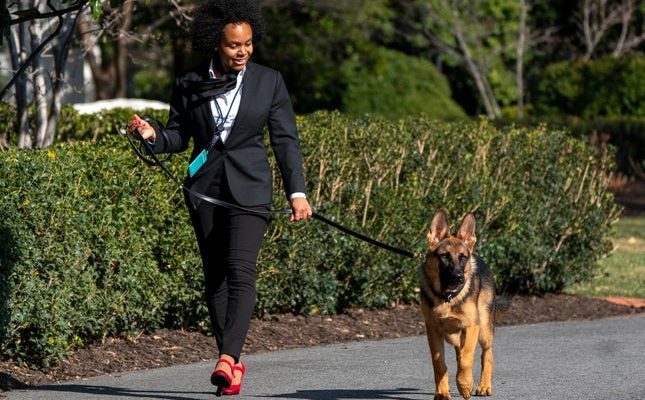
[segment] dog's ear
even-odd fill
[[[439,209],[434,216],[431,222],[430,230],[427,234],[429,249],[433,250],[438,244],[442,240],[449,235],[450,231],[445,210]]]
[[[473,251],[477,240],[475,233],[476,225],[475,216],[471,213],[467,213],[464,217],[458,232],[457,237],[464,241],[466,245],[471,252]]]

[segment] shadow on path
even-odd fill
[[[417,389],[411,388],[400,388],[391,390],[362,390],[340,389],[314,390],[300,390],[293,393],[285,393],[268,396],[272,398],[287,399],[318,400],[332,400],[355,399],[370,399],[409,400],[413,399],[408,395],[414,395],[416,400],[420,394],[430,396],[433,394],[421,392]]]
[[[76,384],[67,384],[63,385],[45,385],[32,387],[30,390],[46,392],[62,392],[97,395],[105,396],[107,399],[118,396],[146,399],[175,400],[200,400],[204,397],[193,397],[190,395],[212,395],[214,398],[214,392],[204,392],[172,391],[136,390],[125,388],[106,386],[99,386]]]

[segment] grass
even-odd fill
[[[599,261],[599,267],[597,275],[589,282],[576,285],[566,290],[567,293],[577,294],[596,297],[604,297],[609,296],[645,298],[645,217],[623,217],[616,225],[616,232],[612,239],[614,250],[609,256]]]

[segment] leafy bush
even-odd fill
[[[342,97],[343,111],[349,114],[358,115],[366,113],[394,117],[400,117],[408,115],[424,115],[437,118],[453,119],[466,117],[464,111],[452,100],[450,87],[446,78],[428,61],[384,48],[376,48],[371,52],[357,53],[342,64],[341,69],[347,86]]]
[[[12,132],[15,130],[16,118],[16,111],[14,107],[7,103],[0,102],[0,130],[1,134],[5,134],[7,132]]]
[[[59,358],[70,348],[124,332],[130,333],[159,327],[166,323],[188,326],[199,319],[195,314],[195,305],[202,296],[199,288],[200,270],[182,202],[162,175],[149,173],[131,153],[122,137],[112,136],[94,143],[84,142],[73,145],[59,145],[40,151],[13,151],[0,154],[1,181],[0,238],[3,247],[0,259],[4,297],[2,314],[6,321],[2,355],[43,366]]]
[[[559,130],[509,128],[501,131],[485,121],[450,124],[423,118],[410,118],[398,121],[371,118],[351,119],[336,113],[321,112],[299,118],[309,197],[317,212],[376,239],[423,254],[429,220],[437,208],[446,207],[455,225],[466,210],[475,212],[478,222],[478,251],[495,271],[499,290],[544,292],[556,291],[591,276],[596,260],[611,249],[605,233],[618,211],[606,189],[606,174],[612,167],[595,158],[593,149]],[[161,174],[147,169],[133,156],[123,136],[109,135],[92,142],[59,145],[43,150],[0,152],[0,350],[5,356],[40,366],[57,361],[68,349],[110,336],[168,326],[197,328],[206,326],[207,314],[203,303],[200,261],[180,190]],[[315,221],[292,225],[283,217],[275,217],[269,227],[258,265],[258,315],[287,311],[302,313],[334,313],[353,306],[379,307],[418,301],[416,272],[420,262],[375,248]],[[178,175],[185,173],[186,154],[174,158],[169,167]],[[286,205],[276,179],[275,207]]]
[[[608,135],[607,143],[615,148],[615,153],[614,157],[617,171],[629,176],[636,176],[643,171],[637,171],[633,168],[645,161],[645,118],[627,117],[618,118],[586,119],[572,116],[554,117],[538,117],[534,116],[520,120],[514,119],[497,120],[496,125],[500,127],[507,125],[520,125],[528,129],[532,129],[543,124],[548,125],[548,129],[567,130],[574,136],[583,140],[587,140],[595,134]]]
[[[645,116],[645,57],[641,55],[631,55],[618,58],[609,57],[596,60],[592,60],[585,63],[579,61],[554,63],[547,67],[537,85],[534,101],[536,115],[562,114],[579,116],[585,118],[595,118],[628,116],[641,117]]]
[[[169,102],[172,89],[173,80],[171,75],[167,70],[160,68],[153,69],[144,69],[136,72],[133,78],[134,84],[134,90],[133,97],[147,99],[152,99],[165,102]]]
[[[349,119],[336,113],[318,113],[299,120],[311,201],[321,213],[384,242],[422,253],[429,220],[437,208],[446,207],[455,221],[467,211],[474,211],[478,219],[479,250],[495,271],[499,290],[539,292],[559,291],[569,284],[589,278],[597,259],[608,252],[611,246],[605,235],[618,210],[606,188],[606,177],[612,167],[610,161],[596,158],[594,149],[563,131],[548,131],[543,127],[530,129],[510,128],[498,130],[487,122],[450,124],[422,118],[410,118],[395,122],[378,119]],[[347,237],[321,224],[308,224],[297,228],[291,240],[284,221],[276,220],[273,230],[284,229],[277,237],[289,244],[288,263],[281,261],[271,266],[271,276],[283,278],[297,272],[301,296],[287,295],[287,299],[301,299],[312,269],[336,276],[337,286],[325,283],[311,300],[298,303],[298,313],[313,309],[337,310],[353,306],[387,306],[395,302],[415,302],[415,263]],[[268,296],[260,298],[259,309],[270,309],[274,299]],[[282,246],[264,251],[283,251]]]
[[[138,110],[127,108],[106,109],[96,113],[88,114],[80,114],[70,105],[65,105],[62,109],[57,128],[57,141],[70,142],[81,140],[95,140],[101,137],[115,133],[115,128],[124,127],[126,122],[130,120],[135,112],[141,115],[147,115],[157,119],[163,122],[167,121],[168,114],[167,110],[152,109]]]
[[[166,121],[168,112],[165,110],[153,109],[135,110],[128,108],[119,108],[101,111],[96,113],[88,114],[81,114],[71,105],[68,104],[63,106],[57,124],[56,142],[72,142],[82,140],[96,140],[101,137],[115,133],[115,128],[122,126],[129,120],[135,112],[141,115],[148,115],[164,122]],[[14,124],[16,123],[16,109],[9,104],[0,102],[0,132],[13,131],[15,130]],[[35,118],[30,118],[32,132],[35,131]],[[28,113],[33,113],[34,109],[29,107]]]

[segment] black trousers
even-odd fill
[[[256,265],[259,252],[267,226],[268,214],[260,214],[228,209],[203,202],[195,206],[194,199],[186,198],[192,223],[197,239],[202,260],[205,286],[205,296],[216,341],[220,355],[227,354],[238,360],[244,344],[256,302]],[[234,203],[222,171],[216,178],[206,194],[212,197]],[[270,206],[256,208],[266,211]]]

